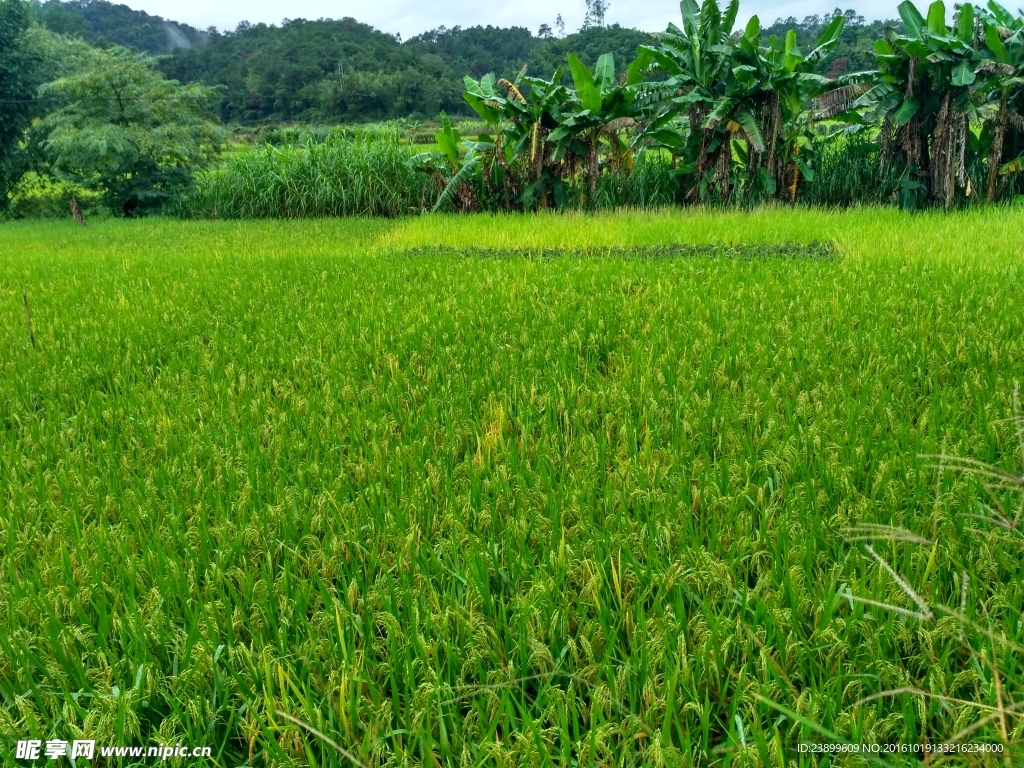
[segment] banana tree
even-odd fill
[[[575,170],[570,158],[559,156],[556,145],[551,139],[551,134],[559,128],[576,97],[572,90],[561,84],[565,70],[560,66],[549,80],[531,77],[522,78],[527,95],[511,101],[508,110],[510,118],[506,132],[510,146],[520,160],[523,180],[519,201],[525,209],[549,207],[552,196],[557,207],[563,207],[569,203],[568,182]]]
[[[630,71],[645,75],[661,75],[663,79],[645,83],[637,88],[646,121],[639,140],[668,146],[673,133],[684,132],[687,139],[679,143],[696,177],[688,197],[704,197],[712,190],[725,199],[736,186],[770,196],[785,185],[793,199],[800,177],[811,177],[811,122],[808,115],[808,101],[831,82],[812,71],[817,62],[836,47],[845,18],[833,19],[814,48],[806,56],[798,49],[795,30],[781,40],[773,37],[762,47],[760,21],[753,16],[741,33],[732,32],[738,10],[738,0],[732,0],[722,14],[716,0],[706,0],[699,8],[694,0],[684,0],[680,3],[683,30],[673,25],[657,37],[658,46],[642,46]],[[734,164],[739,174],[733,177]]]
[[[960,5],[954,27],[947,26],[943,0],[932,2],[926,19],[910,1],[906,0],[897,7],[907,33],[901,36],[889,27],[875,45],[878,70],[846,77],[842,88],[828,95],[823,117],[835,116],[851,108],[864,110],[864,119],[880,125],[881,161],[885,167],[898,155],[905,167],[900,196],[904,207],[915,207],[919,190],[936,204],[947,207],[953,203],[958,186],[971,194],[967,160],[970,141],[970,122],[978,118],[978,102],[991,67],[980,52],[973,5]]]
[[[514,200],[525,208],[548,207],[551,195],[559,208],[569,202],[566,179],[574,173],[573,155],[566,156],[550,138],[552,132],[559,128],[577,100],[575,92],[560,84],[565,70],[558,68],[550,80],[527,77],[522,73],[515,83],[488,74],[478,82],[466,76],[464,98],[477,113],[495,132],[496,142],[504,148],[506,179],[506,187],[515,191]]]
[[[501,164],[496,159],[501,149],[488,134],[481,135],[477,140],[463,139],[458,130],[453,127],[447,115],[441,112],[442,128],[435,135],[439,147],[438,151],[420,153],[410,158],[409,163],[432,175],[441,191],[432,208],[435,212],[447,206],[466,212],[479,208],[481,194],[486,192],[489,180],[498,179],[500,184]]]
[[[983,124],[981,140],[988,145],[986,197],[988,202],[993,202],[996,196],[998,175],[1024,170],[1024,118],[1021,111],[1024,106],[1024,19],[1014,16],[994,0],[990,0],[987,10],[980,8],[978,13],[984,33],[986,62],[980,68],[988,73],[988,99],[980,111]],[[1003,162],[1006,149],[1014,156],[1008,162]],[[1007,142],[1008,131],[1011,141]]]
[[[682,29],[671,23],[665,32],[655,35],[657,45],[641,46],[628,74],[628,83],[655,75],[663,79],[646,82],[637,87],[637,100],[645,124],[638,136],[639,142],[669,145],[676,142],[675,153],[681,153],[695,176],[695,182],[687,198],[705,198],[713,188],[724,198],[730,194],[733,139],[742,136],[757,152],[764,151],[764,142],[757,119],[751,110],[748,97],[758,89],[746,71],[735,72],[735,44],[732,37],[739,6],[738,0],[731,0],[723,15],[716,0],[706,0],[701,7],[693,0],[681,0]],[[759,35],[759,25],[754,24],[740,36]],[[685,139],[679,143],[670,135],[677,131],[685,132]]]
[[[758,17],[753,17],[748,25],[748,31],[738,40],[736,73],[757,83],[757,92],[748,97],[757,118],[765,147],[760,153],[752,146],[746,147],[751,167],[756,169],[762,187],[769,195],[785,188],[789,200],[794,202],[800,179],[813,180],[813,114],[809,108],[813,98],[831,86],[832,81],[812,71],[818,62],[834,50],[845,22],[843,17],[835,17],[826,28],[814,48],[805,55],[798,49],[795,31],[791,30],[784,40],[772,36],[765,47],[759,45],[760,30],[754,31]]]
[[[584,179],[591,199],[596,191],[600,174],[600,157],[602,146],[606,147],[617,164],[622,164],[624,154],[631,158],[630,144],[621,142],[619,133],[635,124],[633,101],[634,93],[631,83],[620,85],[616,82],[613,54],[602,54],[592,71],[575,55],[568,56],[568,63],[575,90],[575,99],[568,103],[560,118],[560,124],[548,137],[555,147],[553,156],[558,161],[574,155],[582,160]]]

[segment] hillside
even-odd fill
[[[351,18],[285,21],[282,25],[240,23],[233,31],[201,30],[103,0],[46,0],[33,6],[36,19],[51,31],[80,37],[97,45],[117,44],[158,56],[160,70],[173,79],[224,87],[217,111],[227,123],[294,121],[351,122],[401,118],[433,118],[442,110],[452,114],[470,114],[461,94],[465,74],[478,78],[490,71],[512,79],[526,66],[531,74],[547,77],[573,52],[591,66],[604,51],[614,53],[617,69],[622,72],[649,37],[645,32],[616,25],[591,27],[563,37],[552,36],[546,28],[541,35],[523,27],[438,28],[404,41]],[[848,21],[835,54],[821,63],[820,72],[832,76],[873,66],[872,45],[888,22],[869,22],[854,12],[837,10],[831,15],[776,20],[765,32],[782,36],[793,27],[803,50],[810,48],[834,15],[843,14]]]
[[[206,42],[207,34],[187,25],[104,0],[47,0],[33,3],[33,13],[38,22],[53,32],[82,38],[88,42],[99,45],[114,44],[136,49],[154,55],[166,54],[181,48],[189,48]]]
[[[435,117],[439,111],[468,114],[468,108],[461,96],[465,74],[478,78],[489,71],[513,79],[525,64],[530,72],[549,77],[571,51],[591,65],[602,52],[614,52],[618,68],[623,71],[647,37],[645,33],[616,26],[590,29],[562,38],[540,38],[527,29],[486,27],[438,29],[403,42],[351,18],[336,20],[293,20],[279,26],[241,24],[234,32],[211,34],[207,43],[189,50],[179,50],[159,64],[166,75],[182,81],[198,81],[227,87],[221,103],[221,117],[226,121],[303,120],[353,121],[408,117]]]

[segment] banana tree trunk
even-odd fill
[[[986,196],[987,202],[991,203],[995,201],[999,165],[1001,160],[1007,121],[1007,114],[1006,95],[1004,94],[1000,104],[999,120],[993,137],[993,141],[988,160],[989,161]]]
[[[588,149],[585,164],[585,170],[590,196],[592,201],[597,188],[600,170],[599,163],[599,156],[600,134],[598,129],[592,129],[589,134]]]

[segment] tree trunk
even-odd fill
[[[994,134],[988,160],[989,164],[986,197],[988,203],[994,202],[995,198],[999,166],[1001,159],[1007,121],[1007,108],[1005,94],[1000,104],[999,120]]]
[[[598,154],[599,154],[600,135],[598,129],[592,129],[587,153],[585,169],[591,200],[593,203],[593,197],[596,192],[600,171]]]

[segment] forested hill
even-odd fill
[[[206,45],[176,52],[159,65],[172,78],[227,86],[220,109],[224,121],[299,120],[373,120],[401,117],[435,117],[439,111],[470,114],[462,96],[464,75],[478,77],[490,72],[513,79],[525,64],[531,74],[549,77],[571,51],[591,66],[602,52],[612,52],[621,72],[635,56],[637,47],[649,39],[645,33],[616,26],[591,28],[563,38],[541,38],[524,28],[485,27],[441,29],[402,41],[351,19],[334,20],[293,20],[278,26],[242,24],[234,32],[211,34]]]
[[[105,0],[46,0],[42,2],[36,0],[32,5],[33,14],[38,22],[53,32],[81,38],[92,44],[101,45],[114,44],[156,55],[165,54],[180,48],[187,48],[204,43],[208,34],[186,24],[172,21]]]
[[[464,75],[478,78],[490,71],[513,80],[525,64],[531,75],[549,77],[574,52],[589,66],[604,52],[613,53],[620,74],[636,54],[637,46],[650,41],[647,33],[618,26],[595,26],[558,38],[545,26],[539,35],[525,28],[471,27],[433,30],[405,41],[352,19],[286,20],[279,25],[241,23],[234,31],[201,30],[102,0],[37,0],[33,10],[38,22],[55,32],[79,36],[95,44],[113,43],[160,56],[159,66],[167,76],[182,81],[224,86],[218,111],[225,122],[303,121],[345,122],[403,118],[434,118],[442,109],[450,114],[470,114],[462,96]],[[873,67],[872,45],[888,22],[869,22],[852,11],[837,11],[830,15],[776,21],[765,33],[783,36],[791,28],[796,29],[801,48],[808,51],[834,15],[842,13],[848,20],[835,53],[821,64],[820,72],[832,75]]]

